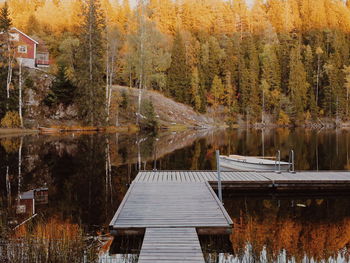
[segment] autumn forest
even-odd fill
[[[113,99],[112,86],[117,85],[134,87],[140,89],[140,101],[144,90],[156,90],[177,101],[192,106],[197,112],[210,114],[225,119],[226,123],[233,124],[240,120],[249,123],[269,122],[284,125],[312,123],[327,119],[336,122],[349,121],[350,61],[350,1],[332,0],[257,0],[251,5],[242,0],[160,0],[138,1],[135,7],[129,1],[87,0],[8,0],[1,12],[0,31],[5,32],[13,25],[29,35],[38,37],[46,43],[53,64],[49,71],[58,78],[53,85],[49,103],[75,103],[79,108],[79,116],[90,124],[108,122],[109,108]],[[8,57],[6,49],[2,49],[0,78],[1,86],[0,118],[10,110],[17,111],[15,80],[12,89],[13,96],[5,100]],[[18,70],[18,66],[14,65],[14,75]],[[24,85],[31,85],[29,80]]]

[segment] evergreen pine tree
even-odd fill
[[[259,64],[259,58],[256,43],[255,45],[253,36],[250,36],[243,39],[242,44],[243,57],[241,59],[243,60],[246,67],[243,71],[241,77],[242,83],[240,86],[242,97],[242,101],[244,105],[243,109],[248,121],[256,121],[260,115],[261,109],[260,104],[261,106],[259,95],[260,95],[259,88],[259,73],[260,69]]]
[[[75,98],[75,92],[76,88],[67,77],[65,73],[66,69],[65,67],[61,66],[59,66],[58,70],[58,74],[56,75],[56,79],[54,80],[52,84],[51,91],[45,100],[45,103],[49,106],[56,104],[60,104],[61,103],[67,106],[68,105],[72,104]]]
[[[1,99],[6,108],[6,110],[10,110],[11,106],[10,95],[10,87],[13,83],[12,84],[13,69],[15,62],[14,50],[14,46],[11,40],[10,31],[12,24],[12,18],[11,20],[7,1],[4,5],[0,10],[0,34],[1,32],[0,39],[0,67],[2,72],[6,73],[0,81],[0,83],[3,79],[5,84],[3,89],[6,89],[6,96],[2,96]],[[2,84],[0,87],[2,90]]]
[[[246,116],[247,116],[249,112],[249,108],[250,92],[249,73],[249,70],[245,67],[245,62],[243,62],[240,67],[239,74],[239,98],[240,108],[240,112]]]
[[[190,70],[186,62],[186,57],[185,46],[181,35],[178,30],[175,37],[171,54],[171,62],[170,67],[168,71],[168,88],[170,95],[180,102],[187,103],[191,102],[190,90],[191,84],[190,75]]]
[[[311,116],[314,121],[317,117],[318,113],[314,88],[314,77],[316,77],[314,69],[314,62],[312,49],[310,45],[305,46],[304,55],[304,60],[305,70],[307,74],[307,81],[309,85],[307,93],[307,107],[308,111],[311,115]]]
[[[84,5],[83,12],[84,21],[80,28],[79,36],[80,46],[80,51],[77,57],[78,64],[76,75],[78,90],[77,102],[79,109],[80,117],[87,123],[91,125],[98,125],[105,120],[104,113],[105,115],[104,106],[105,99],[104,92],[104,79],[103,81],[105,60],[104,55],[104,38],[103,34],[105,26],[105,20],[102,13],[99,0],[87,0]]]
[[[192,71],[191,85],[191,89],[192,105],[196,111],[200,111],[201,107],[202,107],[202,103],[200,91],[200,82],[199,77],[198,68],[194,68]]]
[[[325,70],[327,75],[328,83],[323,90],[323,107],[328,117],[340,117],[340,115],[344,114],[346,110],[345,97],[346,99],[346,93],[344,90],[344,73],[342,69],[341,62],[341,58],[339,57],[339,53],[335,52],[337,53],[332,54],[329,59],[325,66]]]
[[[222,104],[222,100],[224,93],[224,87],[222,83],[222,80],[216,75],[215,75],[213,80],[211,89],[209,94],[209,98],[208,100],[216,111],[217,107]]]
[[[315,94],[313,89],[311,85],[310,86],[308,90],[308,109],[310,113],[313,120],[316,120],[318,116],[318,109],[316,103]]]
[[[291,63],[290,62],[290,53],[292,45],[292,40],[290,35],[288,34],[280,34],[279,38],[280,40],[278,51],[279,65],[280,63],[281,73],[281,88],[283,93],[286,94],[288,93],[289,77],[290,69],[289,67]]]
[[[303,58],[304,56],[304,61],[305,69],[307,73],[307,78],[308,82],[312,87],[314,76],[314,67],[313,54],[312,49],[310,45],[307,45],[305,48]]]
[[[236,90],[232,83],[231,74],[231,72],[227,71],[226,70],[225,77],[225,85],[224,89],[225,93],[224,95],[225,103],[227,108],[227,112],[231,115],[237,113],[238,111],[237,99]]]
[[[265,79],[271,88],[271,90],[280,90],[281,86],[281,74],[280,65],[277,56],[275,46],[273,46],[268,44],[264,46],[264,50],[261,56],[262,68],[262,79]]]
[[[224,56],[223,52],[224,52],[220,47],[218,40],[214,37],[210,37],[208,42],[209,46],[209,52],[208,69],[209,77],[208,75],[208,80],[211,84],[212,83],[215,76],[220,76],[221,74],[222,63],[222,59]]]
[[[263,97],[264,103],[264,111],[276,114],[278,110],[279,106],[279,102],[281,95],[281,74],[280,65],[277,57],[276,50],[275,46],[270,44],[266,44],[261,55],[261,61],[262,73],[260,85],[260,89],[263,93],[264,99]]]
[[[211,87],[212,82],[210,81],[209,56],[209,43],[207,42],[203,42],[205,43],[201,43],[200,51],[199,68],[200,81],[202,86],[205,90],[205,91],[209,91]]]
[[[12,25],[12,21],[10,17],[8,5],[6,0],[5,3],[1,9],[0,10],[0,31],[1,33],[5,33],[9,32],[10,29]]]
[[[294,108],[294,116],[297,121],[301,120],[303,117],[304,111],[307,105],[307,95],[309,84],[307,81],[307,74],[301,59],[300,49],[300,45],[295,46],[297,47],[292,48],[290,58],[290,62],[289,69],[290,67],[289,82],[288,88],[290,99]]]

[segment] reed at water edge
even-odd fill
[[[79,225],[71,223],[67,221],[62,221],[54,218],[46,222],[40,219],[36,223],[31,222],[23,225],[12,231],[8,232],[7,237],[1,240],[0,247],[0,262],[55,262],[59,263],[78,262],[95,262],[97,259],[97,243],[95,239],[87,237],[83,232]]]

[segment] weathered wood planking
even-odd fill
[[[306,171],[294,173],[289,173],[285,172],[280,174],[272,172],[240,172],[221,172],[221,176],[223,183],[243,183],[241,184],[250,183],[256,184],[258,183],[263,184],[294,183],[298,184],[302,183],[335,184],[342,184],[340,183],[350,184],[350,172],[346,172],[324,171],[320,172]],[[214,171],[159,171],[153,172],[144,171],[139,173],[135,180],[137,182],[152,182],[154,183],[163,182],[217,182],[217,173]],[[148,178],[149,173],[155,173],[158,175],[154,179],[149,181]]]
[[[210,227],[224,228],[231,229],[232,221],[207,182],[192,183],[190,182],[182,183],[162,182],[157,183],[147,182],[133,182],[129,190],[111,222],[110,227],[115,230],[122,229],[126,229],[156,227],[201,227],[205,228]]]
[[[217,181],[217,173],[214,171],[141,171],[137,176],[134,181],[137,182],[151,182],[155,183],[162,182],[198,182]],[[254,172],[222,172],[222,181],[232,181],[241,182],[252,181],[252,180],[260,182],[267,182],[272,181],[264,176],[258,173]],[[151,179],[153,180],[149,180],[149,173],[154,173],[158,175]]]
[[[145,236],[140,255],[139,262],[143,263],[152,262],[205,262],[200,246],[196,230],[199,234],[218,233],[226,233],[232,230],[232,221],[208,182],[215,183],[217,179],[217,173],[213,171],[145,171],[139,173],[133,182],[112,220],[110,226],[112,234],[123,233],[143,233],[146,228]],[[266,187],[273,187],[283,189],[283,187],[321,187],[346,187],[350,186],[350,172],[326,172],[275,173],[271,172],[220,172],[224,187],[228,185],[239,189],[243,186],[249,186],[253,188]]]
[[[203,263],[205,262],[198,238],[195,228],[147,228],[141,250],[138,262],[141,263],[164,263],[194,262]]]

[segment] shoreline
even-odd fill
[[[26,134],[32,134],[39,133],[39,130],[37,129],[30,129],[12,128],[0,128],[0,136],[3,135],[16,135],[21,134],[25,135]]]
[[[130,126],[126,126],[114,127],[115,126],[98,127],[47,127],[39,129],[31,129],[9,128],[0,128],[0,138],[15,136],[21,136],[37,134],[44,135],[55,135],[69,133],[121,133],[125,134],[132,133],[136,133],[141,131],[137,126],[131,125]],[[256,130],[264,129],[268,130],[284,128],[287,129],[302,128],[308,130],[323,130],[321,129],[329,130],[333,130],[342,129],[349,130],[350,127],[346,125],[342,126],[312,126],[307,125],[295,126],[264,125],[234,125],[230,127],[228,126],[204,127],[192,127],[186,126],[176,127],[169,126],[158,129],[159,132],[163,132],[167,131],[172,132],[181,132],[189,130],[196,130],[201,131],[201,130],[224,129],[258,129]]]

